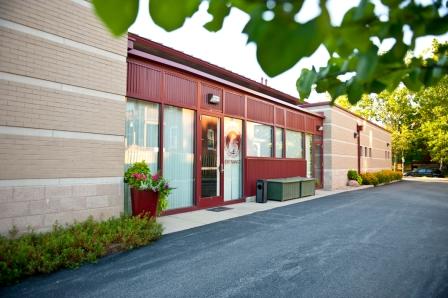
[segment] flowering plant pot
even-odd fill
[[[135,188],[131,188],[132,215],[135,216],[141,215],[148,214],[152,217],[157,217],[158,204],[159,200],[158,196],[158,192],[155,192],[151,190],[140,190]]]
[[[124,178],[124,182],[128,183],[131,188],[131,195],[133,215],[139,215],[148,211],[153,218],[161,213],[160,212],[166,209],[168,205],[168,201],[167,198],[173,188],[170,188],[168,183],[159,173],[152,175],[148,166],[145,161],[140,162],[136,162],[129,167],[125,173]]]

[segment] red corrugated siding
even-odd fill
[[[204,109],[223,112],[222,111],[223,101],[224,100],[222,94],[222,89],[205,84],[201,84],[201,94],[202,92],[201,99],[201,107]],[[208,101],[208,94],[211,94],[216,95],[220,97],[220,102],[217,104],[210,104]]]
[[[183,77],[177,76],[173,74],[169,73],[165,73],[165,102],[168,103],[177,104],[185,106],[195,106],[196,99],[197,95],[197,84],[193,81]]]
[[[251,120],[263,122],[268,123],[273,123],[274,107],[274,106],[251,98],[247,98],[247,118]]]
[[[307,116],[306,119],[306,127],[305,125],[306,132],[313,133],[314,133],[316,129],[315,126],[315,119],[312,117]]]
[[[128,61],[127,96],[151,100],[159,101],[161,100],[162,80],[162,71],[133,61]]]
[[[225,113],[231,115],[244,117],[245,113],[245,105],[244,96],[230,92],[225,92],[225,99],[224,97],[225,103]]]
[[[254,196],[256,193],[256,180],[261,179],[267,179],[299,176],[306,177],[306,160],[288,159],[267,159],[245,158],[245,165],[246,172],[245,177],[245,196]]]
[[[286,127],[291,129],[303,131],[305,130],[305,115],[290,111],[287,111],[286,114]]]
[[[282,108],[277,108],[276,106],[275,110],[276,116],[276,125],[283,126],[285,125],[285,110]]]

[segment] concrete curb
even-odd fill
[[[317,190],[316,195],[282,202],[274,201],[269,201],[263,204],[252,202],[239,203],[225,206],[232,209],[221,212],[213,212],[206,210],[201,210],[165,216],[158,218],[158,222],[162,224],[164,228],[163,235],[185,230],[205,225],[255,213],[309,201],[341,193],[372,188],[372,185],[364,185],[357,187],[349,187],[342,189],[329,191],[323,190]]]

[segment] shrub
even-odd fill
[[[48,273],[63,268],[75,268],[85,262],[94,262],[97,258],[112,252],[127,250],[147,244],[161,237],[162,226],[147,217],[124,217],[114,218],[101,222],[97,222],[90,218],[86,221],[63,227],[56,224],[51,232],[38,234],[33,232],[25,234],[17,238],[7,238],[0,235],[0,285],[7,285],[18,281],[28,276],[43,273]]]
[[[350,170],[347,172],[347,176],[348,180],[353,180],[357,181],[359,185],[361,185],[363,180],[361,176],[360,176],[356,170]]]
[[[359,176],[357,171],[355,170],[348,170],[347,175],[348,180],[357,180]]]
[[[380,184],[384,183],[388,183],[389,181],[388,175],[383,172],[384,171],[381,171],[373,173],[376,177],[378,179],[378,183]]]
[[[362,186],[363,180],[362,178],[361,175],[358,175],[357,179],[356,180],[360,186],[361,184]]]
[[[373,173],[370,173],[369,172],[361,174],[362,182],[365,185],[373,185],[375,186],[379,184],[378,179]]]
[[[363,180],[363,184],[366,185],[377,185],[383,183],[389,183],[389,182],[402,179],[402,174],[401,172],[397,172],[390,170],[382,170],[377,172],[371,173],[367,173],[361,174],[361,176]]]

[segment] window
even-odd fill
[[[170,106],[165,106],[164,111],[164,136],[163,173],[170,183],[170,185],[174,188],[168,198],[168,209],[172,209],[193,206],[194,182],[194,147],[195,115],[194,111]]]
[[[251,122],[247,122],[247,155],[254,157],[272,157],[272,148],[273,128],[270,126]]]
[[[126,107],[125,140],[125,164],[129,165],[133,163],[145,160],[149,165],[151,172],[156,172],[158,168],[159,140],[159,106],[158,104],[132,100],[128,100]]]
[[[365,152],[364,156],[367,157],[368,157],[368,148],[366,147],[364,147],[364,154]]]
[[[363,156],[363,148],[364,147],[360,146],[360,156]]]
[[[369,157],[372,157],[372,148],[369,148]]]
[[[282,158],[283,156],[283,143],[284,135],[283,130],[284,129],[276,127],[278,128],[275,128],[275,138],[276,140],[275,145],[276,143],[275,150],[275,157],[278,158]]]
[[[289,130],[286,130],[286,158],[303,158],[303,133]]]

